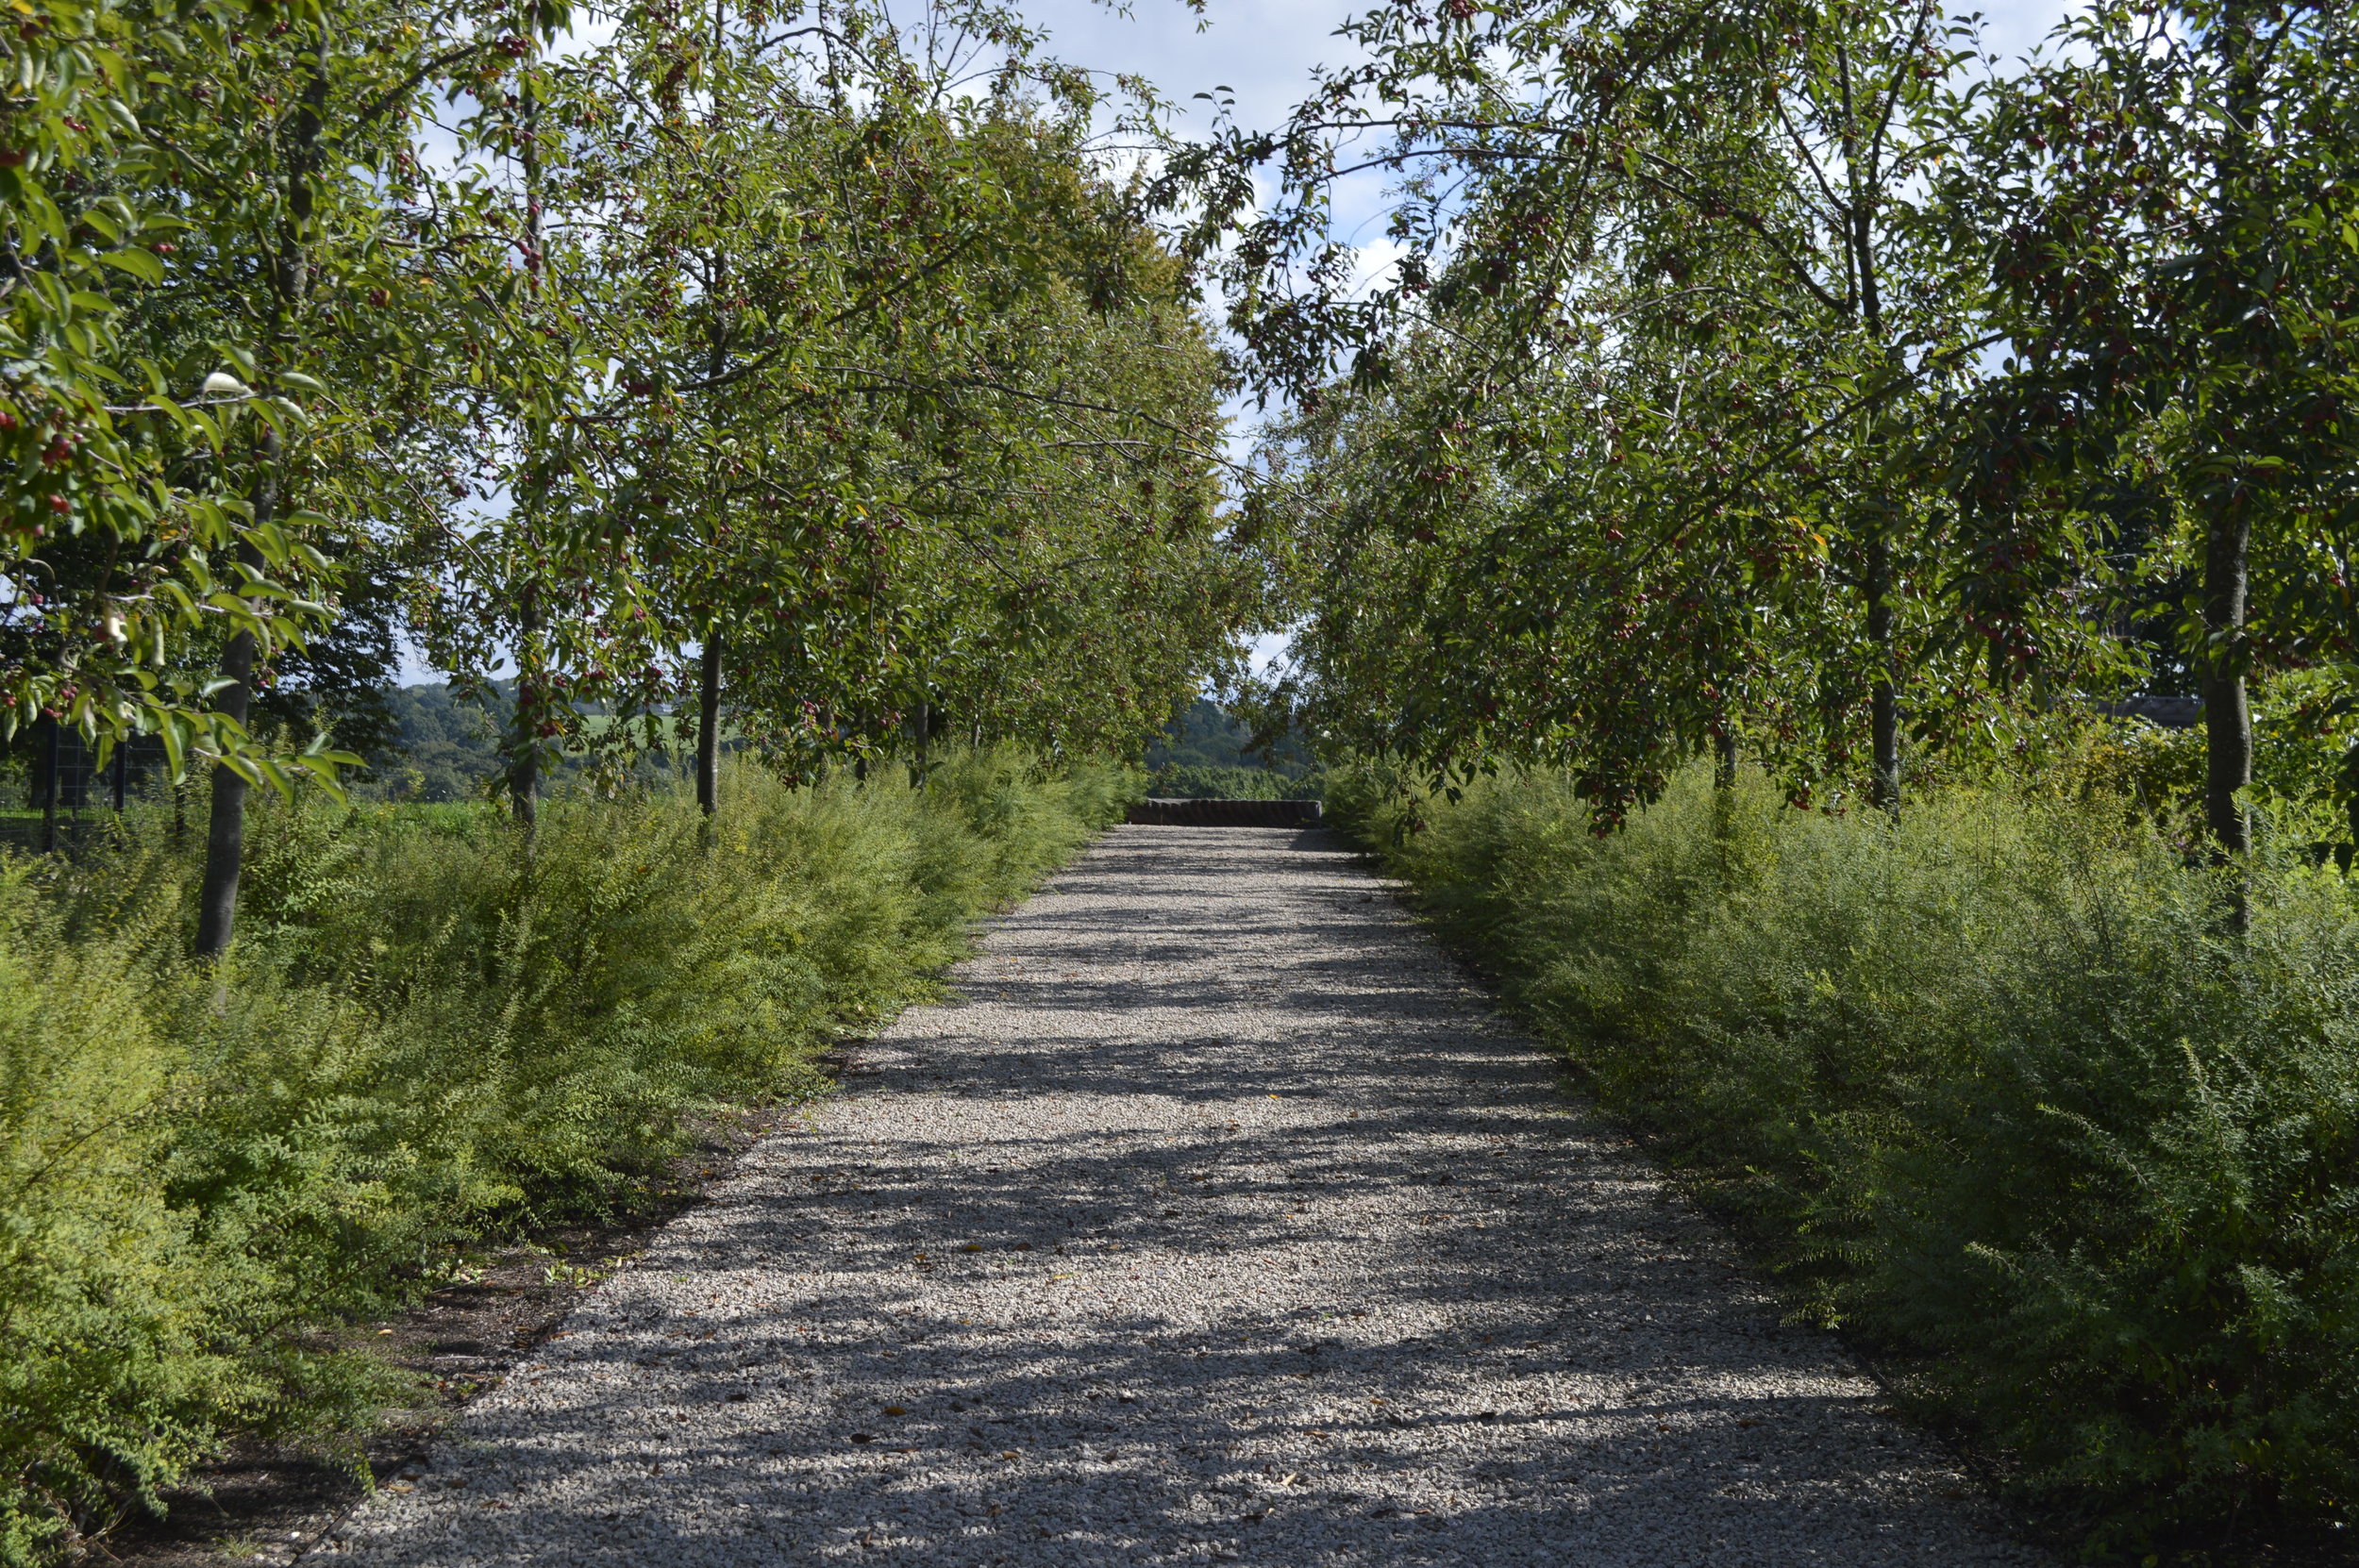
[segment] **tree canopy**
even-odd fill
[[[1072,749],[1134,749],[1235,653],[1260,588],[1224,517],[1218,452],[1227,374],[1172,255],[1093,137],[1102,97],[1003,6],[947,0],[900,20],[882,4],[632,6],[611,12],[393,0],[29,0],[18,8],[0,128],[0,436],[16,476],[6,542],[0,727],[54,718],[101,743],[160,734],[174,766],[216,769],[204,949],[229,940],[245,786],[336,779],[334,693],[364,686],[350,664],[406,631],[467,687],[514,678],[504,779],[527,826],[551,758],[578,751],[611,782],[694,712],[709,761],[723,718],[792,775],[955,734]],[[312,695],[254,708],[286,676]]]
[[[1797,804],[1899,806],[1911,753],[1925,766],[2006,754],[2041,717],[2191,671],[2204,685],[2215,841],[2238,850],[2250,742],[2246,676],[2334,661],[2349,640],[2341,538],[2352,491],[2348,348],[2359,219],[2350,184],[2353,23],[2339,8],[2231,3],[2098,5],[2029,63],[1994,60],[1944,8],[1803,0],[1614,8],[1570,0],[1376,7],[1350,26],[1365,62],[1327,78],[1277,131],[1233,128],[1172,161],[1164,193],[1193,206],[1192,252],[1222,289],[1259,382],[1296,410],[1273,434],[1255,529],[1303,627],[1287,701],[1330,741],[1414,761],[1441,781],[1510,759],[1571,766],[1607,831],[1697,750],[1744,748],[1782,777]],[[1386,178],[1397,261],[1370,282],[1330,221],[1344,180]]]

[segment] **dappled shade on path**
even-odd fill
[[[906,1563],[1707,1564],[2028,1563],[1935,1450],[1874,1411],[1875,1390],[1824,1337],[1782,1327],[1713,1228],[1677,1205],[1638,1156],[1565,1093],[1550,1059],[1514,1035],[1333,839],[1316,833],[1124,826],[993,931],[947,1005],[913,1010],[856,1057],[845,1093],[756,1151],[744,1171],[585,1306],[544,1355],[473,1410],[445,1453],[366,1507],[326,1551],[367,1565]]]

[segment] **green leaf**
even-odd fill
[[[161,262],[150,252],[141,249],[125,249],[101,254],[99,261],[151,284],[160,284],[165,276]]]

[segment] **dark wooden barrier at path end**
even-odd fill
[[[1150,798],[1128,808],[1126,822],[1135,825],[1223,827],[1306,828],[1321,826],[1322,809],[1316,800],[1261,800],[1174,798]]]

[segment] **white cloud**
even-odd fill
[[[2055,0],[1994,0],[1983,11],[1983,47],[2005,62],[2013,62],[2038,46],[2068,12],[2080,8]]]
[[[1183,110],[1179,130],[1202,133],[1213,124],[1212,105],[1195,100],[1197,92],[1234,96],[1236,120],[1251,128],[1281,123],[1311,81],[1314,67],[1349,65],[1360,58],[1356,44],[1333,35],[1342,23],[1368,8],[1363,0],[1210,0],[1201,20],[1178,0],[1137,0],[1131,16],[1125,18],[1096,0],[1029,0],[1024,14],[1051,34],[1050,53],[1071,64],[1146,77]]]

